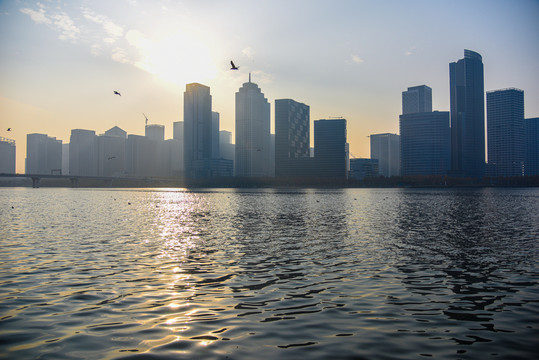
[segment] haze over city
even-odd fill
[[[220,128],[234,132],[234,96],[250,73],[271,104],[272,133],[274,129],[274,99],[291,98],[309,105],[311,121],[336,116],[346,117],[351,157],[369,157],[369,135],[376,133],[398,133],[401,110],[401,93],[411,86],[425,84],[432,88],[433,110],[449,111],[449,63],[461,59],[464,48],[476,51],[483,56],[485,91],[514,87],[525,91],[525,118],[539,117],[539,84],[538,1],[320,1],[208,2],[84,1],[63,2],[5,1],[0,4],[0,30],[3,40],[0,46],[0,135],[17,141],[17,172],[23,173],[27,133],[44,133],[68,143],[71,129],[89,129],[101,133],[115,125],[132,134],[144,134],[145,113],[150,123],[165,125],[166,138],[172,137],[172,122],[183,120],[183,94],[187,83],[198,82],[211,87],[213,110],[220,113]],[[238,71],[230,71],[230,59],[240,67]],[[122,97],[114,95],[114,89],[122,93]]]

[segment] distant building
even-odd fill
[[[312,163],[310,155],[310,110],[309,106],[290,99],[279,99],[275,101],[275,177],[302,177],[309,176],[312,171]]]
[[[347,178],[346,149],[347,138],[346,119],[322,119],[314,121],[314,161],[315,165],[314,176],[318,177],[343,179]]]
[[[164,125],[155,124],[145,125],[145,136],[151,140],[158,141],[164,141],[165,133],[165,129]]]
[[[126,170],[129,175],[139,177],[145,177],[156,176],[153,163],[155,162],[155,141],[145,136],[129,134],[126,145]]]
[[[69,169],[69,160],[70,162],[69,155],[69,144],[62,144],[62,165],[61,169],[62,175],[68,175],[70,174]]]
[[[484,98],[484,79],[482,58],[480,54],[469,50],[464,50],[464,58],[450,64],[450,112],[451,134],[451,175],[457,176],[481,178],[484,174],[485,168],[485,129]]]
[[[74,129],[71,132],[69,148],[69,170],[71,175],[90,176],[97,176],[98,172],[98,155],[97,138],[94,130]]]
[[[420,86],[410,87],[402,93],[402,114],[417,113],[428,112],[432,112],[432,89],[424,84]]]
[[[399,119],[400,135],[401,175],[405,176],[416,175],[445,175],[449,169],[450,165],[450,139],[449,112],[436,112],[411,113],[400,115]]]
[[[184,123],[183,121],[173,122],[173,139],[178,140],[182,142],[184,141]]]
[[[488,175],[497,176],[524,176],[524,166],[526,139],[524,117],[524,91],[517,89],[511,88],[487,92],[486,96],[487,102],[487,109],[488,163],[494,173]]]
[[[127,133],[117,126],[105,132],[105,134],[97,137],[98,157],[98,176],[121,176],[127,173],[126,164],[127,166]]]
[[[166,168],[167,168],[166,176],[172,176],[176,177],[178,176],[182,176],[184,171],[183,156],[183,142],[179,140],[173,139],[169,139],[165,141],[165,163],[167,164]]]
[[[27,134],[27,147],[26,170],[26,174],[42,174],[46,175],[57,174],[61,174],[62,160],[62,141],[44,134],[35,134]]]
[[[535,175],[539,175],[539,117],[535,118],[530,118],[525,120],[526,143],[525,160],[525,174],[530,176]]]
[[[379,176],[378,174],[379,170],[378,165],[378,159],[359,158],[354,159],[350,159],[350,165],[349,178],[355,180],[362,180],[366,178]]]
[[[370,159],[377,159],[379,163],[379,175],[386,177],[396,176],[400,175],[400,139],[399,135],[387,133],[375,134],[370,135]]]
[[[235,157],[235,146],[232,142],[232,134],[230,131],[222,130],[219,133],[220,140],[219,142],[220,150],[220,154],[221,158],[234,161]]]
[[[220,157],[219,135],[220,119],[220,114],[217,112],[213,112],[212,110],[212,126],[211,133],[212,151],[211,158],[214,159],[219,159]]]
[[[6,138],[0,137],[0,173],[11,174],[16,173],[16,144],[14,140]]]
[[[236,112],[235,125],[235,175],[239,177],[264,177],[271,176],[274,171],[271,166],[270,111],[270,105],[258,86],[252,82],[249,74],[249,82],[243,84],[235,96],[235,108]]]

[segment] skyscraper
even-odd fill
[[[451,139],[451,174],[457,176],[472,177],[479,178],[483,176],[485,167],[485,139],[484,132],[485,128],[484,103],[484,81],[482,56],[474,51],[464,50],[464,58],[450,64],[450,105]]]
[[[203,176],[203,169],[198,169],[197,160],[211,159],[212,155],[212,98],[210,94],[210,88],[204,85],[196,83],[186,84],[186,90],[184,94],[184,161],[185,173],[187,177],[192,178]]]
[[[243,84],[235,96],[236,121],[235,126],[235,166],[236,176],[243,177],[258,177],[271,176],[272,172],[271,165],[270,118],[270,105],[261,90],[256,84],[251,82],[251,79],[249,75],[249,82]]]
[[[428,112],[432,112],[432,89],[424,84],[420,86],[410,87],[402,93],[402,114]]]
[[[308,167],[311,161],[310,156],[310,111],[309,106],[290,99],[279,99],[275,101],[275,177],[293,177],[306,176],[308,172],[304,167]]]
[[[525,142],[524,103],[524,91],[517,89],[511,88],[487,92],[487,133],[488,159],[489,169],[492,168],[492,174],[488,175],[499,176],[524,176]]]
[[[160,141],[164,141],[164,137],[165,131],[164,125],[155,124],[145,125],[145,136],[147,137],[151,140]]]
[[[377,159],[379,163],[379,175],[386,177],[396,176],[400,175],[400,137],[396,134],[385,133],[383,134],[374,134],[370,135],[370,159]]]
[[[220,150],[219,143],[220,139],[219,137],[220,119],[220,114],[217,112],[213,112],[212,110],[212,128],[211,133],[212,149],[212,153],[211,158],[214,159],[219,159],[220,157]]]
[[[534,118],[530,118],[525,120],[526,143],[525,152],[525,174],[530,176],[535,175],[539,175],[539,117]]]
[[[450,161],[450,139],[449,112],[425,112],[404,114],[399,116],[400,138],[401,175],[445,175],[449,169]]]
[[[104,134],[97,137],[98,157],[98,176],[120,176],[126,173],[126,152],[127,132],[116,126],[104,132]]]
[[[314,176],[318,177],[343,179],[347,178],[346,149],[347,138],[346,119],[322,119],[314,121],[314,157],[315,165]]]
[[[27,147],[26,170],[26,174],[42,174],[49,175],[55,172],[61,175],[62,159],[62,141],[44,134],[35,134],[27,134]]]

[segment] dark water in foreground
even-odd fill
[[[180,190],[40,189],[0,189],[0,357],[18,359],[309,359],[411,359],[432,357],[437,359],[538,358],[539,322],[539,189],[412,190],[408,189],[284,190],[221,190],[198,192]]]

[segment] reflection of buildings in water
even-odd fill
[[[519,260],[507,247],[511,247],[512,237],[501,237],[496,235],[500,226],[493,210],[493,201],[498,201],[487,191],[462,191],[456,192],[447,190],[437,193],[406,193],[401,204],[401,211],[395,235],[400,250],[399,261],[403,264],[396,267],[405,275],[401,281],[410,292],[421,296],[406,295],[401,299],[391,299],[390,304],[401,305],[418,317],[435,321],[436,317],[442,314],[452,320],[481,323],[482,329],[494,332],[503,331],[495,321],[495,315],[507,305],[507,297],[512,297],[517,290],[509,278],[505,277],[504,270],[513,271]],[[486,340],[478,337],[471,340],[453,339],[457,342],[470,343]],[[406,298],[409,296],[414,298],[413,306]]]

